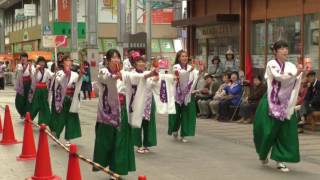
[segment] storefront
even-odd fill
[[[232,49],[236,55],[238,54],[239,44],[239,36],[240,36],[238,28],[239,28],[239,23],[220,23],[222,24],[209,25],[211,26],[197,27],[196,30],[196,43],[195,48],[196,46],[195,55],[196,59],[199,59],[207,61],[209,65],[213,56],[219,56],[222,62],[226,61],[225,60],[225,54],[228,49]]]
[[[188,39],[187,48],[191,56],[199,57],[204,60],[208,60],[213,55],[218,55],[224,60],[223,54],[227,48],[231,47],[241,62],[242,68],[245,69],[244,64],[246,54],[250,54],[255,71],[262,73],[268,60],[273,57],[270,47],[272,43],[280,39],[288,42],[289,46],[289,61],[296,63],[300,59],[310,58],[313,70],[319,71],[320,50],[320,40],[319,36],[320,32],[320,4],[318,0],[231,0],[227,1],[211,0],[193,0],[188,2],[188,19],[183,22],[178,20],[171,24],[176,27],[185,27],[188,32]],[[229,22],[220,22],[232,19],[232,15],[238,15],[238,21]],[[218,15],[231,18],[219,18]],[[207,24],[200,26],[201,23]]]

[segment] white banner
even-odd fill
[[[35,17],[36,15],[36,5],[34,4],[24,4],[24,15],[26,16],[30,16]]]
[[[56,36],[54,35],[46,35],[45,37],[44,35],[42,39],[43,47],[48,48],[55,48],[56,46],[56,41],[55,43]]]

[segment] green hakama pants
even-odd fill
[[[121,110],[121,123],[120,128],[116,128],[110,125],[98,122],[96,124],[95,130],[96,136],[94,148],[94,153],[93,158],[94,162],[96,162],[105,167],[109,166],[110,170],[121,175],[127,175],[131,171],[136,171],[135,162],[135,158],[133,141],[132,136],[132,129],[128,122],[128,117],[126,107],[122,105]],[[98,169],[92,169],[95,171]]]
[[[138,147],[149,147],[156,146],[157,144],[157,140],[156,121],[156,110],[155,103],[156,102],[152,101],[151,109],[150,120],[145,120],[143,119],[141,128],[133,128],[133,133],[134,145]],[[143,137],[142,135],[143,132]]]
[[[25,117],[26,112],[30,112],[31,107],[31,103],[29,102],[28,97],[31,86],[31,81],[24,81],[23,84],[23,95],[21,95],[17,93],[15,99],[15,105],[17,110],[21,117]]]
[[[300,162],[299,143],[297,129],[297,119],[295,113],[291,116],[290,120],[281,121],[273,118],[269,116],[268,111],[268,102],[267,95],[264,95],[260,102],[256,112],[253,127],[254,139],[254,143],[260,160],[266,160],[271,149],[271,159],[280,162]]]
[[[168,133],[170,136],[174,132],[178,132],[179,128],[180,130],[180,136],[182,137],[191,136],[195,136],[196,122],[196,109],[195,100],[193,96],[192,95],[191,100],[187,106],[183,105],[180,105],[176,103],[176,114],[169,114],[168,119]]]
[[[48,100],[48,89],[44,88],[36,88],[35,93],[32,100],[31,109],[30,113],[32,120],[35,118],[38,113],[39,113],[38,122],[39,126],[41,124],[51,125],[49,124],[50,120],[50,110]]]
[[[60,113],[56,111],[54,105],[52,108],[52,114],[50,122],[50,128],[52,132],[56,133],[57,138],[60,138],[60,136],[65,126],[65,140],[69,140],[81,137],[81,129],[79,115],[78,113],[73,113],[69,112],[70,106],[71,106],[72,98],[68,96],[65,96],[62,109]]]

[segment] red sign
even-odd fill
[[[58,21],[70,22],[71,20],[71,0],[58,0]]]
[[[67,47],[68,43],[67,38],[67,36],[61,35],[57,35],[55,39],[55,43],[57,47],[63,47],[61,48]]]
[[[173,20],[174,16],[173,9],[157,9],[152,11],[152,23],[155,24],[171,24],[171,23]],[[146,22],[146,18],[144,15],[144,22]]]

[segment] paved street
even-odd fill
[[[136,155],[137,171],[124,178],[131,180],[136,180],[138,175],[146,175],[149,180],[245,180],[249,179],[270,180],[286,179],[295,180],[317,180],[320,176],[320,135],[308,132],[300,136],[300,143],[302,162],[297,164],[290,164],[291,173],[283,173],[279,172],[274,169],[275,163],[271,161],[268,167],[261,166],[256,156],[252,141],[252,125],[242,125],[235,123],[222,123],[211,120],[197,120],[197,134],[195,138],[189,138],[190,142],[185,144],[175,141],[170,137],[166,135],[167,123],[166,117],[160,115],[157,122],[158,134],[158,145],[149,155]],[[10,146],[0,146],[0,179],[9,180],[14,180],[23,179],[34,174],[34,161],[28,162],[17,162],[15,157],[21,153],[21,144]],[[73,141],[79,145],[79,152],[87,157],[92,158],[94,139],[94,128],[96,116],[97,99],[82,102],[80,117],[82,122],[82,126],[83,138]],[[14,107],[14,91],[10,90],[0,91],[0,109],[3,121],[4,107],[6,103],[10,105],[16,136],[21,141],[23,137],[23,124],[19,119]],[[53,142],[49,139],[52,165],[54,173],[65,179],[67,167],[68,154]],[[99,180],[106,179],[107,176],[101,172],[93,173],[89,165],[81,162],[81,171],[84,180]],[[38,130],[34,130],[36,137],[36,141],[38,138]]]

